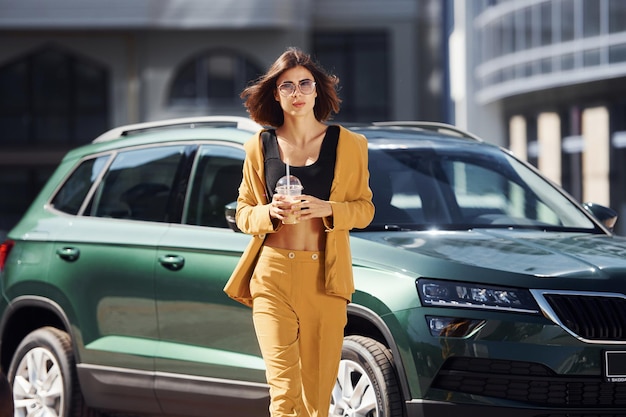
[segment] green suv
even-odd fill
[[[351,233],[356,290],[348,314],[342,359],[332,400],[331,415],[344,417],[525,416],[613,416],[626,415],[626,240],[611,234],[615,213],[599,205],[581,205],[505,150],[449,126],[435,123],[399,122],[351,126],[369,139],[369,163],[376,215],[368,228]],[[0,365],[12,384],[17,416],[75,416],[120,415],[244,417],[268,415],[268,387],[248,308],[228,298],[222,290],[250,237],[238,232],[232,220],[244,156],[242,145],[261,126],[237,117],[206,117],[139,124],[114,129],[66,156],[25,215],[0,246]]]

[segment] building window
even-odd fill
[[[0,148],[0,195],[5,196],[0,199],[0,236],[15,225],[50,176],[62,155],[66,150],[89,142],[109,127],[109,73],[103,65],[68,51],[61,47],[50,44],[18,58],[0,65]]]
[[[574,40],[575,36],[576,28],[575,29],[576,24],[575,17],[574,2],[570,1],[561,0],[558,4],[560,7],[560,38],[561,42],[566,42]]]
[[[313,54],[322,66],[339,77],[340,81],[339,95],[342,100],[341,110],[335,120],[356,122],[389,119],[390,113],[390,95],[389,90],[390,80],[388,43],[387,34],[379,32],[367,32],[363,33],[315,33],[313,40]]]
[[[624,6],[623,0],[609,0],[609,10],[608,14],[609,24],[609,32],[614,33],[626,31],[626,9]]]
[[[261,68],[249,59],[234,51],[209,51],[198,54],[182,64],[176,72],[169,93],[169,105],[200,106],[204,107],[215,104],[220,105],[241,104],[240,94],[249,82],[259,77],[264,72]]]
[[[561,154],[562,166],[562,187],[573,196],[576,200],[581,201],[583,196],[582,173],[582,154],[584,150],[584,143],[582,135],[582,128],[581,124],[582,110],[575,105],[565,109],[561,113],[562,155]]]
[[[539,26],[540,34],[540,44],[543,46],[548,45],[552,43],[553,29],[555,19],[553,19],[552,12],[554,4],[550,2],[540,4],[540,28]]]
[[[3,133],[0,139],[0,146],[21,147],[59,145],[67,148],[86,143],[108,128],[108,73],[103,66],[54,46],[47,46],[0,67],[0,118],[0,129]]]
[[[537,115],[533,115],[526,118],[526,123],[527,151],[527,161],[534,166],[537,167],[539,166],[540,151],[538,138]]]
[[[616,232],[622,236],[626,235],[626,197],[623,191],[626,180],[626,164],[623,163],[626,161],[626,100],[622,99],[612,103],[610,113],[611,129],[612,135],[610,153],[610,168],[609,181],[610,189],[610,206],[619,212],[618,221],[616,225]]]
[[[601,26],[601,5],[599,1],[586,1],[582,3],[582,17],[583,33],[583,37],[587,37],[598,36],[603,32]]]

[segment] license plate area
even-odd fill
[[[626,351],[604,351],[604,377],[606,381],[611,382],[626,382]]]

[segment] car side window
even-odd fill
[[[89,191],[100,174],[106,163],[110,157],[110,154],[83,161],[72,173],[64,183],[51,201],[51,205],[56,209],[66,213],[75,215],[79,213],[81,207]]]
[[[177,145],[138,149],[120,152],[116,156],[95,192],[85,214],[96,217],[106,217],[159,222],[167,222],[169,211],[168,206],[179,166],[185,152],[185,145]]]
[[[237,200],[239,187],[242,177],[242,169],[245,153],[242,148],[220,145],[205,145],[200,148],[192,178],[192,185],[182,223],[193,225],[227,228],[228,226],[225,216],[225,206]]]

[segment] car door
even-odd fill
[[[56,261],[51,264],[49,279],[55,286],[62,287],[67,299],[64,311],[72,311],[76,320],[79,375],[82,379],[107,384],[106,380],[117,381],[107,386],[107,390],[119,390],[116,396],[122,401],[126,397],[134,403],[124,407],[158,413],[160,409],[154,393],[154,360],[158,343],[158,333],[154,283],[154,274],[158,242],[169,226],[168,219],[168,207],[173,184],[185,153],[185,145],[174,145],[135,149],[116,153],[102,178],[77,216],[68,217],[60,239],[55,244]],[[94,402],[93,407],[107,407],[108,405]]]
[[[202,146],[198,152],[184,214],[182,224],[171,226],[162,237],[157,253],[156,287],[159,330],[161,341],[156,357],[157,380],[157,395],[166,413],[179,413],[193,415],[205,415],[208,406],[212,416],[256,415],[267,412],[268,390],[265,381],[265,370],[254,332],[250,309],[228,298],[222,290],[251,237],[228,229],[224,214],[224,206],[236,200],[241,179],[244,150],[239,146],[212,144]]]

